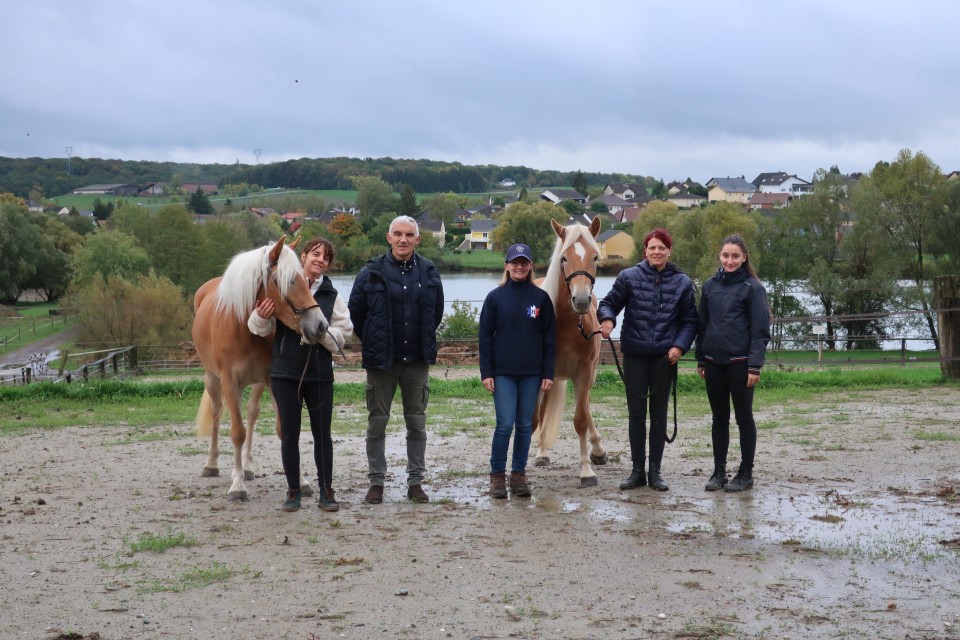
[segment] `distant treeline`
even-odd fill
[[[0,158],[0,193],[9,192],[28,199],[32,191],[46,197],[55,197],[90,184],[128,183],[143,186],[151,182],[177,184],[181,183],[254,184],[269,188],[273,187],[325,190],[353,189],[352,177],[376,175],[396,188],[408,183],[417,193],[453,192],[458,193],[484,192],[495,188],[503,179],[516,181],[514,189],[572,185],[577,172],[535,169],[523,166],[471,165],[438,161],[383,158],[304,158],[260,165],[188,164],[168,162],[134,161],[73,157],[69,162],[64,158]],[[586,183],[592,186],[615,182],[643,181],[649,188],[656,181],[652,178],[621,174],[583,172]]]

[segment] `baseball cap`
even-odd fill
[[[530,249],[526,244],[518,243],[509,246],[506,252],[505,262],[510,262],[519,258],[524,258],[532,262],[533,260],[532,254]]]

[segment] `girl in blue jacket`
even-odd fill
[[[715,275],[704,284],[701,295],[696,351],[699,375],[704,378],[712,413],[712,439],[715,469],[705,488],[709,492],[721,489],[732,492],[750,490],[753,485],[753,471],[757,434],[752,408],[754,387],[759,380],[767,343],[770,339],[770,315],[767,295],[752,266],[744,240],[738,235],[731,235],[723,240],[719,258],[721,266]],[[729,429],[731,400],[740,434],[741,463],[734,479],[728,482],[726,467],[730,436]]]
[[[511,434],[515,431],[509,489],[518,497],[530,497],[530,491],[525,474],[532,434],[533,413],[540,391],[547,391],[553,384],[556,343],[556,328],[553,302],[545,291],[533,283],[532,254],[526,244],[513,244],[506,251],[505,270],[499,286],[487,295],[481,311],[479,326],[480,373],[483,386],[493,394],[496,416],[496,425],[491,450],[490,496],[499,499],[507,498],[506,463]]]

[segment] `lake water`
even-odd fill
[[[479,312],[487,293],[498,285],[500,274],[459,273],[442,275],[445,300],[445,315],[451,313],[453,302],[459,300],[467,303]],[[933,349],[933,342],[926,337],[925,328],[918,319],[911,326],[902,331],[902,336],[910,338],[907,342],[907,350]],[[346,302],[352,287],[354,276],[336,275],[330,278]],[[616,278],[615,276],[597,276],[594,293],[601,299],[609,292]],[[798,282],[790,287],[790,293],[810,307],[811,313],[818,313],[814,297],[803,292]],[[899,350],[901,346],[900,340],[887,340],[882,343],[883,350]],[[613,339],[619,338],[621,315],[612,334]],[[537,273],[538,277],[544,275],[545,271]]]
[[[441,275],[443,284],[445,301],[445,315],[452,312],[452,305],[454,301],[462,301],[467,303],[479,312],[487,293],[498,286],[500,274],[482,274],[470,273]],[[331,277],[333,284],[345,301],[347,300],[354,280],[354,276],[340,276],[336,275]],[[615,280],[615,276],[598,276],[594,287],[594,291],[599,300],[608,293]],[[613,338],[619,337],[619,325],[614,329]],[[544,274],[540,273],[538,278]]]

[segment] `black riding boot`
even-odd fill
[[[648,483],[651,489],[659,491],[665,491],[669,490],[669,486],[663,479],[660,472],[660,463],[650,463],[648,478]]]
[[[752,465],[747,465],[741,464],[736,475],[723,489],[727,492],[738,492],[748,490],[753,488]]]
[[[716,491],[724,488],[728,484],[728,480],[726,468],[726,463],[722,464],[716,464],[713,473],[705,487],[705,491]]]
[[[646,477],[642,469],[638,470],[634,469],[626,480],[620,483],[619,488],[621,490],[629,490],[644,486],[647,484]]]

